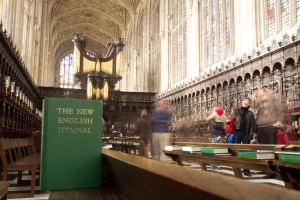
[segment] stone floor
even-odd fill
[[[280,187],[284,187],[284,183],[279,177],[274,179],[266,179],[262,178],[266,175],[266,173],[259,171],[254,170],[250,170],[251,172],[251,176],[244,176],[244,180],[252,182],[260,183],[278,186]],[[234,173],[231,167],[219,165],[217,169],[213,169],[209,166],[211,165],[207,165],[207,170],[211,172],[228,176],[233,176],[234,178]],[[201,166],[197,163],[192,162],[188,161],[183,161],[183,163],[184,167],[188,167],[192,168],[196,170],[201,170]],[[170,160],[169,160],[169,162],[174,162]]]

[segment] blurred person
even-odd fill
[[[227,122],[227,118],[224,113],[224,112],[221,107],[213,107],[211,111],[211,113],[206,119],[207,121],[211,120],[215,120],[217,122],[223,122],[224,126],[224,129],[226,129]]]
[[[212,138],[211,142],[214,143],[222,143],[225,133],[224,128],[226,127],[226,123],[227,119],[225,115],[224,116],[224,111],[219,107],[215,107],[211,108],[211,113],[206,119],[209,123],[210,133],[211,131]],[[212,169],[215,169],[219,166],[215,164],[211,164]]]
[[[152,129],[151,140],[152,138],[152,150],[151,148],[152,157],[159,160],[166,161],[167,157],[162,151],[165,147],[165,146],[170,144],[171,134],[168,130],[169,126],[171,123],[171,114],[169,106],[169,102],[163,100],[160,106],[157,102],[156,105],[156,109],[153,117],[152,124],[153,124]]]
[[[262,88],[258,90],[257,95],[259,100],[260,106],[257,113],[257,118],[256,120],[258,128],[258,134],[254,136],[258,138],[258,142],[261,144],[277,144],[277,139],[276,135],[278,132],[278,127],[280,127],[284,125],[282,124],[284,115],[280,104],[274,96],[274,95],[273,91],[265,88]],[[274,174],[269,173],[263,178],[274,178],[277,176]]]
[[[115,129],[115,125],[112,125],[110,129],[109,130],[109,134],[117,134],[117,130]]]
[[[117,132],[117,134],[121,137],[123,137],[123,132],[121,128],[119,128]]]
[[[258,135],[256,135],[260,144],[277,144],[277,140],[276,136],[278,129],[279,126],[280,128],[283,124],[282,125],[284,115],[280,104],[273,95],[272,91],[268,89],[263,88],[257,91],[257,93],[260,104],[260,106],[257,113],[257,120],[256,118],[258,129]]]
[[[236,111],[235,115],[234,128],[233,133],[234,131],[234,143],[242,144],[249,144],[257,130],[257,127],[254,115],[249,109],[250,109],[250,105],[251,101],[249,98],[245,98],[242,103],[242,104],[241,108]],[[251,176],[250,170],[246,169],[242,169],[245,176]]]
[[[105,121],[102,117],[102,136],[106,135],[104,134],[105,132]]]
[[[139,135],[141,140],[145,140],[144,141],[147,146],[149,151],[151,148],[151,124],[149,119],[148,118],[148,114],[147,110],[143,109],[141,112],[140,117],[138,118],[134,127],[136,134]]]

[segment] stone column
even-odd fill
[[[158,93],[164,91],[168,89],[170,85],[170,82],[168,74],[172,72],[168,69],[172,70],[172,66],[169,66],[169,51],[172,50],[168,48],[169,46],[169,38],[168,29],[169,25],[168,14],[168,1],[166,0],[161,0],[160,3],[160,22],[161,24],[160,29],[161,49],[161,60],[160,75],[161,73],[160,80],[160,85]]]
[[[199,75],[200,71],[200,53],[199,55],[200,49],[200,39],[199,28],[200,30],[199,21],[199,17],[200,13],[199,12],[198,1],[196,0],[188,0],[187,7],[187,22],[188,26],[187,35],[187,50],[186,54],[187,56],[186,77],[189,78],[193,78]]]
[[[233,14],[234,12],[234,25],[235,29],[234,30],[235,34],[230,36],[233,41],[234,39],[234,43],[235,55],[239,56],[243,55],[246,52],[256,47],[256,32],[255,19],[256,18],[252,17],[256,15],[255,8],[255,2],[251,0],[245,0],[241,1],[239,0],[234,0],[234,10],[230,13]]]

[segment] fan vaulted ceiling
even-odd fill
[[[87,42],[86,49],[93,53],[99,52],[105,56],[107,49],[106,45],[108,41],[115,41],[118,36],[124,36],[128,24],[135,14],[135,11],[141,0],[50,0],[48,6],[48,15],[50,19],[50,38],[52,49],[56,59],[73,50],[73,45],[72,41],[74,33],[81,33],[83,37]]]

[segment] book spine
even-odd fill
[[[279,159],[281,162],[285,162],[292,163],[300,164],[300,156],[294,155],[283,154],[279,154]]]
[[[204,153],[210,153],[214,154],[214,148],[210,147],[202,147],[201,152]]]
[[[257,159],[256,152],[238,152],[238,157],[241,158],[253,159]]]
[[[182,151],[183,153],[187,153],[191,154],[193,152],[189,151]]]
[[[47,187],[46,182],[45,180],[47,179],[46,176],[47,172],[45,171],[47,168],[47,162],[46,164],[47,158],[46,159],[47,151],[47,144],[46,146],[47,140],[47,130],[48,126],[47,121],[49,120],[44,120],[48,118],[47,114],[48,112],[48,108],[49,100],[50,99],[46,98],[43,103],[43,114],[42,129],[41,152],[41,167],[40,165],[41,170],[40,174],[41,188],[39,189],[44,190],[46,190]]]
[[[202,152],[203,155],[210,155],[215,156],[217,154],[211,153],[204,153]]]
[[[258,152],[256,150],[244,149],[240,149],[237,151],[242,152]]]

